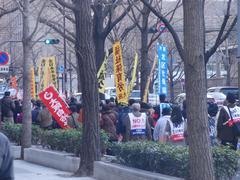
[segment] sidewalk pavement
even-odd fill
[[[97,179],[86,177],[71,177],[72,174],[68,172],[61,171],[50,168],[49,168],[26,162],[26,161],[19,160],[15,160],[14,163],[14,170],[15,180],[28,180],[26,179],[35,180],[65,180],[95,180]]]

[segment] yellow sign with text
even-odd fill
[[[132,73],[132,78],[128,86],[128,98],[130,96],[133,89],[135,85],[136,78],[136,74],[138,61],[138,55],[136,51],[135,56],[134,63]]]
[[[32,67],[31,70],[31,95],[32,99],[35,99],[36,97],[36,87],[35,76],[34,67]]]
[[[107,65],[109,57],[108,50],[105,55],[104,60],[99,70],[97,75],[98,81],[98,88],[100,93],[104,94],[105,88],[105,81],[107,70]]]
[[[114,77],[116,89],[116,92],[118,103],[127,105],[128,103],[128,96],[126,90],[126,86],[125,77],[123,61],[122,56],[122,52],[121,45],[119,41],[118,41],[114,43],[113,48],[114,67]]]

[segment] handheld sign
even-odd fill
[[[39,93],[39,97],[46,106],[61,128],[69,128],[68,123],[67,125],[67,120],[71,112],[68,108],[67,104],[65,102],[59,95],[58,91],[51,85],[45,89],[41,92]]]

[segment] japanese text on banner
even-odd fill
[[[98,88],[100,93],[104,94],[105,88],[105,81],[107,70],[107,65],[109,57],[109,55],[108,50],[105,54],[104,61],[101,66],[98,72],[97,76],[98,80],[98,84],[99,88]]]
[[[138,61],[138,55],[136,51],[135,56],[134,63],[132,73],[132,78],[128,86],[127,93],[129,98],[129,96],[130,96],[133,89],[135,85],[136,78],[136,74]]]
[[[60,97],[58,92],[52,85],[48,87],[41,92],[40,91],[39,96],[42,101],[46,106],[54,118],[60,126],[62,128],[69,128],[69,127],[67,123],[68,118],[71,112],[68,108],[68,107],[64,100]]]
[[[158,45],[158,65],[159,77],[159,94],[165,94],[167,97],[168,91],[168,54],[167,47],[163,45]]]
[[[35,99],[36,97],[36,87],[35,76],[34,67],[32,67],[31,70],[31,95],[32,99]]]
[[[57,79],[56,64],[56,57],[54,56],[50,57],[48,57],[49,69],[51,77],[50,84],[53,84],[55,87],[56,89],[57,85]]]
[[[114,66],[114,75],[116,90],[117,98],[119,103],[122,104],[128,104],[128,98],[126,90],[125,76],[124,72],[124,68],[122,56],[122,52],[121,45],[119,41],[118,40],[115,44],[114,42],[113,48]]]
[[[48,68],[48,64],[49,65],[46,59],[44,58],[43,57],[40,63],[39,70],[40,83],[39,81],[39,91],[43,91],[47,86],[47,79],[49,79],[48,76],[49,76],[47,72]]]

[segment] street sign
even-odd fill
[[[0,65],[0,73],[9,73],[9,66],[4,66]]]
[[[63,74],[64,72],[64,67],[65,66],[61,65],[59,66],[58,67],[58,73]]]
[[[0,52],[0,66],[9,64],[10,58],[8,53],[6,52]]]
[[[159,23],[157,26],[157,30],[160,34],[161,33],[167,32],[167,30],[164,23]]]

